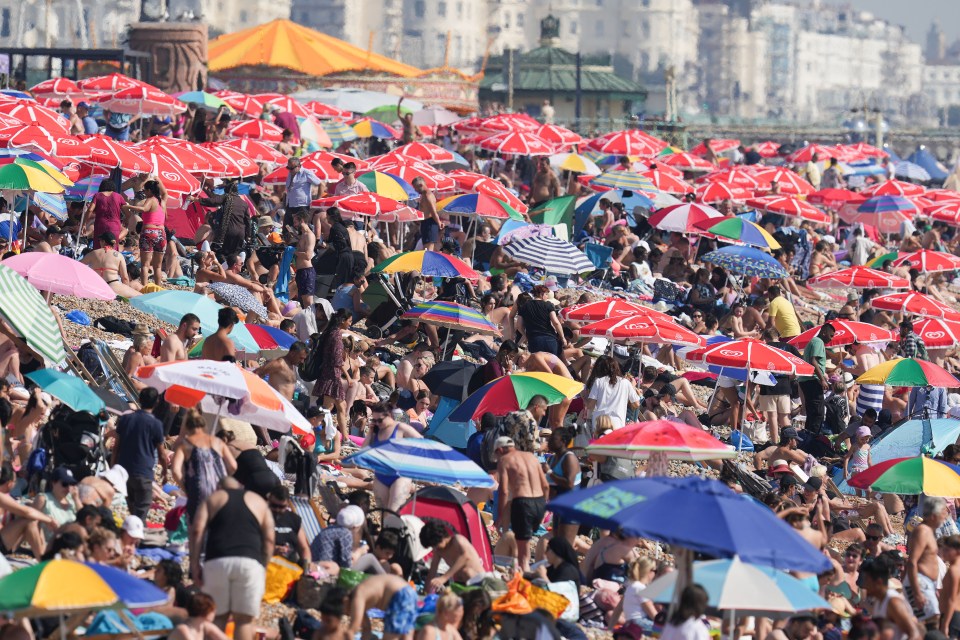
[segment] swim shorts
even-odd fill
[[[297,269],[295,276],[299,297],[314,296],[316,288],[316,273],[313,267]]]
[[[166,235],[164,229],[142,229],[139,240],[139,247],[141,252],[154,252],[158,253],[164,251],[167,243]]]
[[[411,586],[405,586],[394,594],[391,598],[384,616],[384,633],[389,634],[404,635],[414,631],[418,611],[417,604],[417,594]]]
[[[511,502],[511,528],[517,540],[530,540],[541,525],[545,514],[545,500],[543,496],[536,498],[514,498]]]

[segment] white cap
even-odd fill
[[[348,528],[360,528],[364,523],[365,519],[363,511],[361,508],[355,505],[349,505],[342,508],[337,514],[336,521],[338,525]]]
[[[139,540],[143,540],[145,536],[144,529],[144,523],[138,516],[132,515],[128,515],[124,520],[122,526],[123,531],[132,538]]]
[[[102,479],[107,480],[116,491],[118,493],[124,497],[127,497],[127,482],[129,475],[126,469],[119,465],[115,465],[108,470],[101,473],[100,476]]]

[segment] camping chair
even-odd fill
[[[132,403],[139,407],[139,393],[131,380],[107,343],[101,340],[94,340],[93,343],[100,360],[105,379],[99,386],[116,394],[127,402]]]
[[[333,521],[342,508],[348,504],[341,498],[336,489],[328,484],[318,484],[316,491],[328,515],[328,520]]]
[[[599,278],[598,282],[604,282],[607,278],[611,269],[613,248],[594,242],[588,242],[583,247],[584,253],[588,259],[592,263],[596,270],[602,272]]]
[[[320,512],[316,504],[311,500],[304,496],[290,496],[291,504],[295,512],[300,516],[304,530],[308,543],[312,542],[322,529]]]

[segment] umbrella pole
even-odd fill
[[[689,585],[693,583],[692,572],[693,554],[689,549],[683,548],[678,548],[675,553],[676,570],[678,574],[674,589],[673,597],[670,603],[667,615],[668,621],[678,607],[680,596],[683,590]]]
[[[444,342],[441,354],[441,361],[445,361],[447,348],[449,341],[450,334],[453,330],[447,326],[447,333]]]
[[[727,621],[728,627],[728,640],[734,640],[736,617],[735,610],[729,610],[727,615],[728,619]]]
[[[84,206],[81,214],[80,221],[74,245],[73,252],[74,258],[77,258],[82,234],[85,222],[86,222],[87,206],[88,203],[84,199]]]

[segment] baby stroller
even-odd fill
[[[419,531],[423,524],[422,520],[413,515],[401,515],[388,509],[371,509],[371,514],[378,512],[380,525],[378,531],[370,531],[374,542],[381,532],[391,529],[397,533],[399,540],[397,551],[391,561],[399,565],[402,571],[405,580],[412,580],[416,583],[421,583],[426,575],[426,567],[422,560],[425,554],[419,540]]]
[[[64,466],[70,469],[78,480],[105,471],[109,468],[108,459],[103,440],[102,425],[102,416],[83,411],[75,411],[64,405],[60,405],[53,411],[49,420],[40,430],[38,437],[38,447],[46,451],[47,455],[45,470],[49,471],[59,466]]]
[[[397,280],[385,274],[370,274],[368,278],[368,287],[363,295],[363,300],[371,310],[366,320],[366,331],[369,337],[376,339],[380,339],[398,330],[403,325],[399,322],[402,314],[414,306],[410,298]]]

